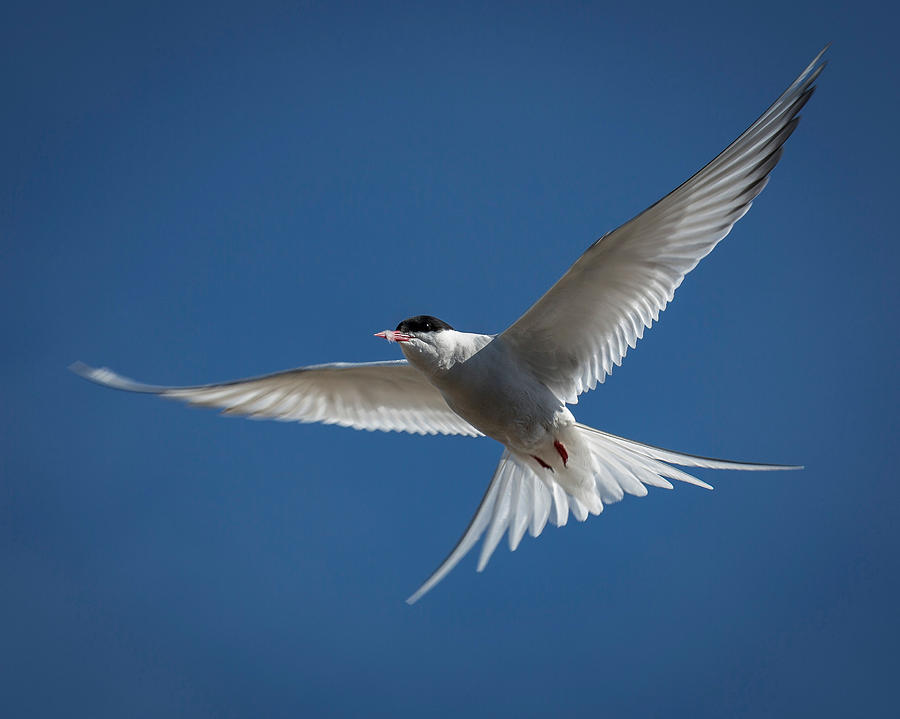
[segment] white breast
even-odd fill
[[[559,399],[524,366],[515,357],[504,343],[494,340],[466,359],[433,376],[431,381],[441,392],[450,407],[479,430],[511,447],[525,451],[544,444],[560,422],[574,421]]]

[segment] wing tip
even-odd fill
[[[77,375],[87,380],[104,386],[117,387],[121,384],[128,384],[130,381],[106,367],[95,368],[80,361],[76,361],[69,365],[68,369]]]
[[[68,369],[77,375],[89,381],[99,385],[119,390],[131,392],[158,394],[165,389],[137,382],[121,375],[106,367],[94,368],[80,361],[76,361],[69,365]]]
[[[89,375],[94,369],[85,363],[79,360],[77,360],[68,365],[68,369],[72,372],[87,379]]]

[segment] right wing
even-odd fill
[[[727,235],[768,182],[769,174],[782,155],[782,146],[798,124],[798,113],[813,93],[815,81],[825,64],[820,62],[824,49],[766,112],[716,158],[679,187],[627,223],[596,241],[551,289],[497,339],[509,345],[538,378],[566,403],[576,403],[578,395],[602,383],[665,309],[686,275]]]
[[[113,388],[132,392],[149,393],[180,400],[192,405],[221,408],[223,413],[306,423],[319,422],[368,430],[399,431],[421,434],[449,434],[481,436],[479,431],[450,409],[441,395],[420,372],[403,360],[365,363],[335,363],[303,367],[262,376],[216,384],[182,387],[171,387],[142,384],[117,374],[106,368],[92,368],[79,362],[69,368],[86,379]]]

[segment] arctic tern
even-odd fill
[[[457,331],[444,321],[422,314],[375,335],[399,344],[406,360],[309,366],[231,382],[185,387],[143,385],[108,370],[76,363],[71,369],[89,380],[117,389],[155,394],[236,414],[290,421],[336,424],[359,429],[492,437],[504,445],[502,457],[480,505],[461,539],[442,563],[407,601],[413,604],[440,581],[486,533],[477,569],[481,572],[505,532],[514,551],[527,530],[536,538],[549,521],[562,527],[571,513],[580,522],[627,494],[644,496],[648,486],[672,489],[670,478],[711,489],[710,485],[671,465],[734,470],[777,470],[797,467],[712,459],[666,450],[578,424],[567,406],[610,374],[663,311],[685,277],[729,232],[765,186],[825,64],[822,50],[785,92],[733,143],[683,184],[625,224],[594,242],[556,283],[510,327],[496,335]]]

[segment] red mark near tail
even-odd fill
[[[546,469],[551,469],[549,470],[553,471],[552,467],[541,459],[541,458],[535,455],[531,455],[533,459],[535,459],[540,465],[542,467]]]
[[[566,449],[564,446],[559,440],[554,440],[554,446],[562,459],[564,466],[567,466],[568,454]]]

